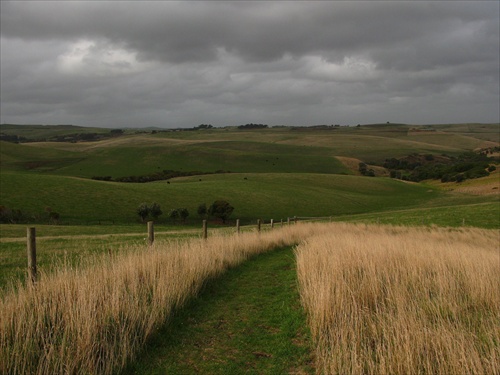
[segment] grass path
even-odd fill
[[[295,260],[292,247],[288,247],[255,257],[237,268],[230,270],[221,277],[208,282],[199,296],[184,308],[176,313],[165,329],[157,333],[142,355],[123,373],[128,374],[275,374],[305,374],[314,372],[309,335],[304,314],[301,307],[297,287]]]

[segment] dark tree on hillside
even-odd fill
[[[183,223],[185,223],[187,218],[189,215],[189,211],[185,208],[178,208],[179,216],[181,219]]]
[[[206,217],[208,211],[207,208],[206,203],[203,203],[198,206],[197,212],[198,214],[201,218]]]
[[[211,216],[213,216],[222,220],[223,224],[225,224],[225,223],[228,218],[232,213],[234,211],[234,207],[230,205],[227,201],[221,200],[217,200],[209,207],[208,212]]]
[[[121,129],[112,129],[110,132],[111,135],[114,136],[118,136],[123,134],[125,132]]]
[[[152,217],[156,220],[159,216],[163,214],[161,207],[158,203],[154,202],[149,208],[149,212]]]
[[[169,217],[173,220],[174,224],[178,218],[179,218],[180,214],[178,209],[172,209],[169,213]]]
[[[150,209],[146,203],[142,203],[137,209],[137,213],[140,217],[143,223],[145,221],[148,216],[150,212]]]

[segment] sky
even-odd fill
[[[0,7],[0,123],[27,124],[67,124],[113,128],[144,127],[181,128],[209,124],[218,127],[254,123],[276,125],[364,124],[389,122],[413,124],[468,123],[500,123],[500,61],[499,1],[171,1],[1,1]]]

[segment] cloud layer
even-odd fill
[[[450,2],[401,1],[397,2],[281,2],[190,2],[90,2],[9,2],[1,1],[1,123],[70,123],[78,125],[117,127],[189,127],[204,123],[221,126],[255,122],[273,125],[350,124],[392,121],[410,123],[499,122],[499,3],[490,1]]]

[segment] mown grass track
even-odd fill
[[[310,341],[304,313],[300,305],[296,276],[295,261],[291,246],[255,257],[242,265],[229,271],[221,277],[208,282],[200,295],[184,308],[176,313],[169,325],[157,334],[140,358],[123,373],[128,374],[250,374],[313,373]]]

